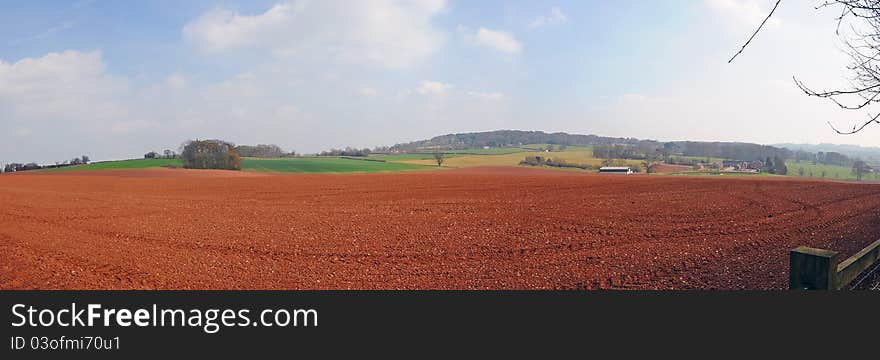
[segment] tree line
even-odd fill
[[[55,164],[45,165],[40,165],[36,163],[10,163],[5,165],[2,169],[4,173],[9,173],[23,171],[58,168],[70,166],[82,165],[90,163],[90,159],[88,155],[83,155],[80,157],[76,157],[69,161],[57,162]]]
[[[373,152],[368,148],[358,149],[350,147],[346,147],[345,149],[332,149],[328,151],[323,151],[317,155],[322,156],[341,156],[360,157],[364,157],[368,156]]]
[[[277,158],[290,156],[294,156],[297,154],[292,151],[288,153],[281,148],[280,146],[272,144],[259,144],[254,146],[246,145],[240,145],[235,147],[241,157],[270,158]]]
[[[592,146],[596,157],[608,158],[649,159],[657,157],[664,158],[675,155],[702,157],[711,157],[749,161],[754,160],[763,160],[769,157],[791,158],[793,153],[790,149],[758,144],[735,142],[714,142],[680,141],[663,142],[652,140],[642,140],[634,138],[610,137],[591,135],[568,134],[563,132],[549,133],[537,131],[499,130],[497,131],[451,134],[434,137],[430,139],[400,144],[375,149],[384,152],[398,151],[405,152],[419,152],[428,149],[459,150],[486,147],[512,147],[530,144],[548,144],[558,146]]]

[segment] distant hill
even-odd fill
[[[550,133],[539,131],[498,130],[494,131],[450,134],[438,136],[429,139],[394,145],[389,150],[393,151],[418,152],[430,151],[434,149],[453,150],[480,148],[486,146],[493,147],[512,147],[530,144],[546,144],[576,146],[622,145],[632,148],[643,156],[650,153],[743,160],[763,160],[769,157],[791,158],[793,154],[788,150],[771,146],[748,143],[732,142],[709,142],[687,141],[660,142],[653,140],[642,140],[635,138],[625,138],[590,135],[569,134],[564,132]]]
[[[804,144],[782,143],[780,144],[774,144],[775,147],[783,147],[793,151],[804,151],[813,153],[824,152],[835,152],[843,154],[853,158],[859,158],[867,161],[880,162],[880,147],[866,147],[855,145],[844,145],[824,143],[818,144]]]
[[[394,145],[391,150],[413,151],[436,148],[451,149],[469,149],[487,146],[492,147],[500,147],[519,146],[529,144],[579,145],[620,144],[637,144],[643,140],[632,138],[624,138],[606,137],[594,135],[580,135],[561,132],[553,133],[547,133],[539,131],[501,130],[496,131],[450,134],[438,136],[429,139]]]

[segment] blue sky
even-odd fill
[[[844,126],[864,119],[864,113],[842,113],[827,102],[803,97],[790,81],[793,74],[826,88],[844,84],[846,58],[839,52],[832,12],[815,11],[808,1],[785,3],[759,38],[733,65],[725,62],[773,5],[769,0],[571,1],[342,0],[294,1],[16,1],[0,0],[0,131],[7,135],[0,145],[0,162],[20,161],[50,162],[88,153],[93,159],[119,159],[176,146],[189,138],[221,138],[242,144],[273,143],[297,152],[315,152],[332,147],[388,145],[453,132],[511,129],[557,131],[671,140],[711,140],[760,142],[825,142],[879,145],[875,131],[843,138],[830,132],[827,120]]]

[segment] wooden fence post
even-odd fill
[[[833,251],[811,248],[802,246],[790,251],[790,267],[789,288],[793,290],[832,290],[837,289],[837,273],[838,253]]]

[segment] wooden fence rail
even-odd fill
[[[839,254],[833,251],[811,248],[802,246],[790,251],[790,265],[789,288],[793,290],[838,290],[849,284],[873,264],[880,259],[880,239],[851,257],[842,262],[838,262]]]

